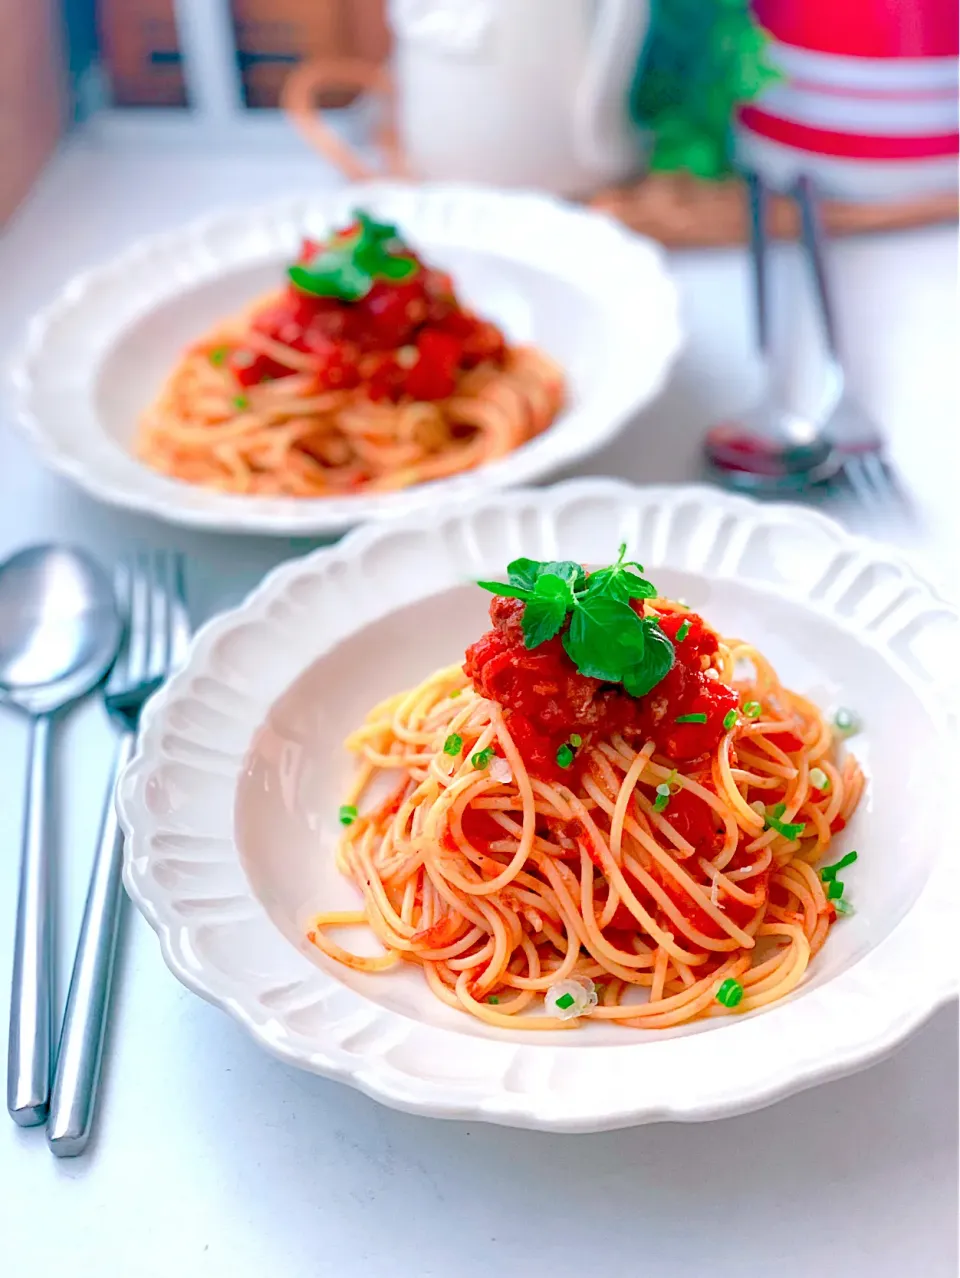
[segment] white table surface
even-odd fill
[[[181,988],[165,969],[149,927],[127,910],[96,1142],[81,1160],[57,1162],[47,1151],[42,1132],[0,1123],[0,1272],[7,1278],[172,1278],[335,1275],[339,1278],[478,1278],[486,1274],[666,1278],[741,1278],[745,1275],[957,1278],[957,1022],[955,1008],[941,1012],[893,1057],[851,1078],[812,1090],[759,1113],[700,1126],[662,1125],[587,1137],[565,1137],[421,1119],[393,1112],[342,1086],[295,1071],[268,1058],[226,1016]],[[942,228],[844,243],[833,256],[851,370],[865,401],[890,432],[893,454],[919,500],[925,527],[910,537],[891,528],[875,531],[915,543],[939,576],[955,586],[958,557],[955,234]],[[74,139],[55,160],[0,244],[0,350],[19,338],[27,316],[71,274],[142,235],[229,202],[315,188],[333,179],[296,145],[219,155]],[[740,252],[710,251],[675,256],[690,342],[667,392],[629,433],[583,469],[647,482],[694,478],[697,440],[706,424],[749,399],[753,379],[745,260]],[[22,443],[0,420],[0,557],[29,542],[66,538],[110,559],[134,538],[189,551],[191,605],[197,620],[237,599],[272,565],[307,544],[185,533],[101,508],[40,469]],[[61,723],[56,748],[61,982],[65,985],[110,758],[110,732],[99,706],[89,701]],[[0,1026],[6,1027],[26,725],[2,711],[0,731]],[[797,301],[781,331],[800,399],[815,386],[814,328],[801,296],[795,253],[784,249],[780,262],[785,295]]]

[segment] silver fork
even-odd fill
[[[160,552],[138,554],[116,568],[115,589],[120,616],[126,620],[126,641],[104,687],[104,702],[109,715],[120,728],[115,765],[101,825],[61,1031],[47,1129],[48,1145],[57,1156],[68,1157],[83,1153],[91,1133],[109,1003],[122,894],[121,874],[123,840],[113,801],[117,778],[133,754],[142,707],[183,657],[190,631],[184,596],[182,555]]]
[[[750,217],[750,259],[756,346],[763,365],[763,390],[758,400],[735,418],[711,428],[704,441],[704,455],[716,478],[731,486],[766,493],[796,493],[836,474],[841,463],[831,443],[824,437],[821,418],[802,416],[786,408],[776,378],[771,336],[768,275],[767,186],[758,172],[745,173]]]
[[[840,457],[842,476],[863,506],[874,512],[898,507],[903,513],[910,513],[910,501],[884,455],[884,440],[881,431],[850,391],[842,359],[834,309],[829,289],[823,244],[824,240],[817,199],[811,178],[805,175],[797,180],[795,191],[801,219],[801,242],[813,281],[815,299],[823,328],[828,360],[827,377],[828,397],[822,412],[821,435],[833,445]]]

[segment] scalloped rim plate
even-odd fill
[[[812,980],[780,1005],[686,1034],[623,1031],[623,1044],[497,1031],[481,1036],[407,1015],[365,997],[283,937],[250,886],[237,849],[235,811],[254,739],[284,690],[339,644],[410,603],[498,570],[513,553],[598,561],[621,538],[640,548],[649,571],[685,575],[723,598],[757,599],[776,635],[780,615],[811,634],[836,635],[836,655],[882,673],[867,675],[876,730],[867,750],[895,750],[882,702],[885,687],[903,689],[931,767],[952,774],[957,721],[956,655],[960,616],[901,554],[852,536],[822,516],[796,507],[761,505],[708,488],[642,488],[596,479],[496,495],[470,505],[358,530],[336,545],[278,567],[239,608],[209,622],[196,637],[188,661],[146,708],[137,755],[121,779],[117,800],[126,838],[124,876],[127,890],[157,933],[167,965],[184,984],[236,1017],[259,1043],[287,1062],[348,1083],[388,1104],[418,1113],[565,1131],[601,1130],[661,1119],[698,1120],[735,1114],[861,1067],[885,1054],[956,992],[953,933],[958,895],[956,856],[931,823],[909,821],[909,845],[925,868],[894,908],[889,926],[830,976]],[[903,800],[889,786],[887,797],[909,819],[916,796],[905,767]],[[857,837],[876,849],[884,831],[867,815]],[[357,693],[357,719],[368,706],[362,686]]]
[[[34,319],[10,374],[17,420],[47,464],[101,501],[175,523],[230,532],[307,535],[339,532],[362,522],[401,515],[542,477],[605,445],[659,391],[681,344],[678,298],[661,249],[607,217],[540,194],[502,191],[464,184],[409,185],[377,182],[223,213],[135,243],[121,255],[73,279],[54,302]],[[513,336],[544,343],[566,365],[575,391],[570,404],[547,431],[509,455],[478,469],[393,493],[325,499],[266,498],[220,493],[161,476],[138,462],[121,442],[154,392],[148,384],[165,370],[155,367],[157,343],[137,334],[139,326],[152,321],[170,355],[201,334],[216,316],[242,305],[235,280],[289,258],[306,231],[316,234],[347,219],[358,202],[400,225],[425,251],[483,255],[467,299],[511,327],[511,313],[530,331]],[[224,292],[224,302],[210,314],[210,288]],[[577,352],[592,349],[586,362]]]

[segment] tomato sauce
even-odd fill
[[[492,628],[467,649],[464,670],[480,694],[501,704],[508,726],[528,770],[545,780],[570,779],[570,769],[563,769],[556,761],[557,750],[577,734],[586,742],[620,733],[631,740],[655,740],[657,751],[684,765],[704,759],[715,750],[724,732],[723,718],[738,705],[738,693],[706,675],[704,668],[719,646],[716,637],[695,613],[661,617],[661,627],[675,642],[675,663],[664,679],[644,698],[631,697],[620,684],[612,684],[582,675],[565,652],[559,635],[531,650],[524,645],[521,621],[523,602],[498,595],[490,605]],[[676,723],[677,716],[705,714],[705,723]],[[683,640],[677,640],[677,632],[686,623]]]
[[[361,388],[370,399],[396,402],[405,397],[420,401],[440,400],[453,394],[459,374],[484,362],[502,364],[507,348],[498,327],[471,314],[459,304],[449,274],[427,267],[410,249],[404,253],[416,261],[419,270],[408,280],[376,279],[368,294],[354,302],[305,292],[291,282],[280,296],[252,317],[253,330],[314,358],[318,391]],[[293,374],[291,370],[271,357],[239,348],[230,352],[227,363],[240,386],[247,387]],[[305,240],[297,263],[307,265],[321,249],[317,242]]]

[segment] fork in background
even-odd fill
[[[902,514],[912,514],[911,503],[884,454],[884,438],[879,428],[850,391],[841,355],[834,309],[828,285],[823,233],[815,190],[810,176],[803,175],[796,181],[795,192],[801,219],[801,247],[812,277],[814,296],[823,330],[828,362],[828,399],[821,418],[821,432],[840,456],[840,473],[862,506],[873,513],[897,509]]]
[[[137,554],[117,567],[114,584],[120,616],[126,620],[125,643],[103,689],[106,709],[120,729],[113,774],[107,798],[87,896],[60,1037],[46,1136],[51,1149],[58,1157],[76,1156],[84,1151],[91,1133],[109,1003],[122,894],[121,878],[123,839],[113,801],[117,779],[133,755],[142,707],[182,659],[190,633],[184,594],[182,555],[161,551]]]

